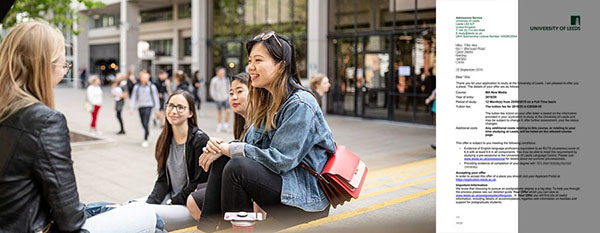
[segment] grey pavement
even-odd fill
[[[368,166],[369,172],[360,198],[330,211],[330,217],[290,229],[315,232],[366,232],[435,232],[435,151],[429,147],[435,141],[435,129],[430,126],[330,115],[326,115],[326,119],[338,144],[346,145],[350,150],[359,155]],[[112,202],[122,202],[148,195],[152,190],[156,176],[156,162],[154,156],[154,146],[161,129],[150,124],[149,148],[142,148],[143,131],[137,111],[130,114],[127,103],[123,113],[126,135],[115,135],[119,128],[114,109],[115,104],[109,93],[109,88],[104,87],[104,103],[99,113],[97,127],[102,132],[101,141],[90,143],[72,143],[72,156],[80,197],[83,202],[107,201]],[[70,130],[77,133],[89,134],[91,114],[84,111],[85,90],[60,86],[55,89],[56,109],[65,114]],[[216,106],[212,103],[204,102],[198,115],[199,127],[212,137],[218,137],[228,140],[232,139],[232,133],[216,133]]]

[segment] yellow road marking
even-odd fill
[[[431,170],[427,171],[410,176],[399,177],[399,178],[387,180],[371,184],[368,185],[363,187],[362,191],[366,190],[380,186],[391,183],[394,183],[399,181],[406,180],[414,178],[431,174],[435,173],[435,170]]]
[[[196,230],[196,226],[191,227],[187,228],[186,228],[173,231],[168,232],[170,233],[182,233],[187,232],[194,231]]]
[[[385,177],[393,177],[404,174],[407,174],[419,172],[426,170],[434,170],[436,169],[435,165],[427,165],[425,166],[420,166],[409,168],[397,168],[397,169],[393,171],[389,171],[385,173],[380,173],[372,174],[368,173],[366,178],[365,183],[369,183]]]
[[[351,211],[312,221],[308,223],[300,225],[283,230],[283,232],[296,231],[305,230],[311,228],[338,221],[369,212],[410,200],[423,196],[436,192],[436,188],[432,188],[423,191],[411,194],[395,199],[387,201],[366,207]]]
[[[436,158],[432,158],[414,162],[377,170],[368,173],[366,182],[384,176],[390,173],[398,174],[398,170],[405,170],[399,173],[401,174],[405,174],[426,166],[428,168],[435,167]],[[420,180],[397,186],[362,195],[356,200],[360,200],[390,192],[412,186],[436,180],[435,176],[427,179]],[[311,224],[314,222],[318,222],[338,216],[356,213],[356,214],[336,220],[336,221],[360,214],[358,211],[377,206],[381,204],[401,199],[405,197],[409,197],[412,195],[416,195],[422,192],[419,193],[409,195],[396,199],[371,206],[352,211],[346,212],[304,224],[289,228],[283,231],[291,231],[304,229],[303,225]],[[435,173],[435,170],[417,174],[407,177],[401,177],[396,179],[383,181],[379,182],[363,187],[363,190],[372,188],[386,184],[409,179]],[[196,226],[170,232],[172,233],[182,233],[196,230]],[[366,211],[368,212],[385,207],[385,206]],[[423,196],[421,195],[408,199],[402,201],[404,201]],[[326,222],[318,225],[326,224],[330,222]],[[424,170],[420,170],[416,172],[423,171]],[[432,189],[422,191],[424,192]],[[402,202],[400,201],[394,204]],[[307,227],[312,228],[313,226]],[[435,193],[435,188],[433,190]]]
[[[357,199],[355,200],[362,200],[371,197],[375,196],[394,191],[412,186],[413,186],[433,181],[437,180],[436,179],[436,177],[430,177],[432,178],[428,178],[420,180],[415,181],[401,185],[392,187],[374,192],[369,193],[362,195]]]
[[[370,179],[376,178],[392,173],[396,172],[400,170],[414,168],[421,166],[426,166],[431,165],[435,166],[436,159],[435,158],[431,158],[410,163],[382,169],[380,169],[370,172],[367,173],[367,179],[372,178]]]

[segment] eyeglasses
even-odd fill
[[[65,75],[71,70],[72,66],[72,64],[66,61],[65,61],[63,65],[62,63],[62,67]],[[60,62],[59,64],[55,64],[57,65],[61,65]]]
[[[175,108],[178,113],[183,113],[186,109],[188,107],[181,105],[168,104],[167,107],[167,111],[171,111]]]
[[[262,33],[254,37],[253,40],[259,40],[259,39],[263,41],[267,40],[272,37],[274,37],[281,48],[282,46],[282,45],[277,36],[276,36],[274,31],[268,31],[270,32]]]

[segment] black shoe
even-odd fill
[[[116,134],[118,135],[122,135],[126,134],[125,131],[120,131]]]
[[[432,144],[430,145],[432,149],[436,150],[436,145],[434,144]]]

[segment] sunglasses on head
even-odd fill
[[[268,38],[274,37],[281,48],[282,46],[282,45],[277,36],[276,36],[274,31],[268,31],[270,32],[262,33],[254,37],[253,40],[260,40],[264,41],[270,39]]]

